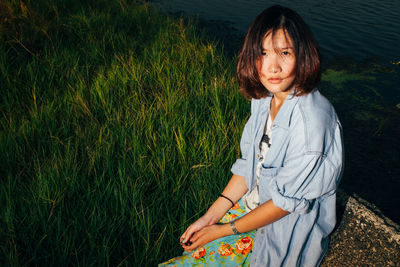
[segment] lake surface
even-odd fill
[[[267,1],[255,0],[251,1],[239,0],[204,0],[200,1],[188,0],[153,0],[154,4],[169,12],[184,12],[185,14],[199,16],[200,19],[228,22],[236,29],[239,35],[245,35],[252,20],[263,10],[273,4],[279,4],[292,8],[300,14],[310,27],[319,43],[322,55],[329,59],[340,56],[351,56],[357,61],[372,57],[378,57],[383,63],[400,62],[400,0],[386,0],[382,1],[376,0],[369,1],[355,0],[351,1],[343,0],[334,0],[318,1],[314,0],[294,1]]]

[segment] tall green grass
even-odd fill
[[[229,179],[229,168],[239,152],[238,143],[249,105],[239,95],[234,78],[234,61],[223,56],[223,52],[215,44],[205,41],[193,24],[159,14],[146,4],[124,1],[43,1],[3,1],[0,9],[5,18],[1,21],[0,65],[1,103],[0,133],[1,181],[0,185],[1,225],[1,261],[7,265],[142,266],[151,266],[182,252],[177,240],[185,228],[209,206]]]

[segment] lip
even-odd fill
[[[268,81],[273,84],[277,84],[281,83],[283,79],[279,78],[269,78]]]

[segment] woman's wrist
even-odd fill
[[[217,223],[231,207],[228,201],[224,199],[220,198],[219,197],[204,215],[205,218],[209,226]]]
[[[216,217],[212,212],[208,211],[203,215],[204,221],[205,221],[207,225],[212,225],[217,223],[219,221],[216,218]]]
[[[227,236],[232,235],[234,234],[231,228],[230,223],[225,223],[227,224],[222,224],[221,227],[221,233],[222,237],[223,237]]]

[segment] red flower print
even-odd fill
[[[236,204],[230,209],[235,210],[241,207],[240,206],[238,203],[234,203]]]
[[[198,259],[204,256],[205,256],[206,252],[205,248],[203,247],[198,248],[197,250],[192,253],[192,257],[195,257],[193,258]]]
[[[220,246],[218,250],[219,254],[222,256],[228,256],[232,254],[233,253],[233,249],[229,244],[225,244],[225,245]]]
[[[253,239],[250,237],[245,237],[241,239],[240,239],[235,243],[236,247],[236,251],[241,254],[246,255],[251,251],[253,243]]]

